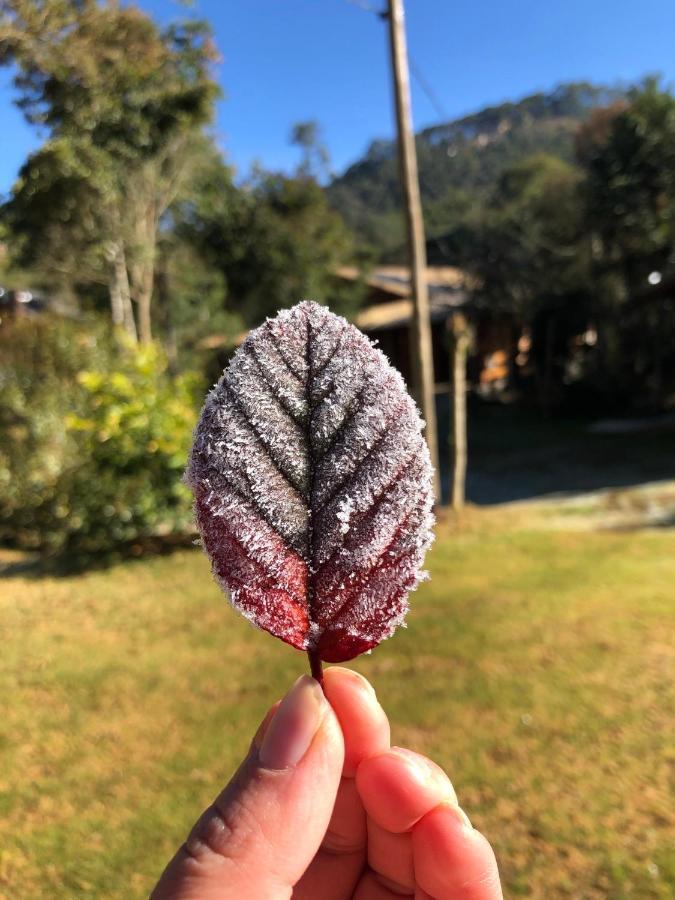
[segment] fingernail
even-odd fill
[[[460,823],[462,827],[470,830],[474,830],[469,818],[462,808],[455,804],[446,802],[440,805],[447,811]]]
[[[268,710],[253,738],[252,743],[252,747],[257,750],[259,750],[262,744],[264,737],[273,718],[280,704],[280,700]]]
[[[302,676],[295,683],[287,695],[283,699],[265,733],[259,753],[259,761],[263,767],[277,770],[292,767],[298,764],[307,751],[321,724],[326,708],[326,703],[319,683],[308,676]]]

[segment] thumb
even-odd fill
[[[344,742],[338,722],[319,685],[314,679],[303,675],[294,685],[278,706],[270,712],[253,741],[248,755],[228,785],[199,819],[186,842],[167,867],[152,895],[153,900],[222,900],[245,897],[249,900],[275,900],[291,896],[293,886],[300,878],[317,852],[328,826],[340,780],[344,756]]]

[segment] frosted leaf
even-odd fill
[[[402,624],[408,607],[407,597],[423,577],[420,568],[432,537],[432,473],[419,415],[399,373],[361,332],[322,306],[304,301],[251,332],[206,400],[195,436],[186,478],[194,492],[197,523],[216,577],[236,608],[254,623],[297,648],[313,651],[329,662],[345,661],[375,646]]]
[[[345,535],[349,530],[349,525],[351,516],[354,506],[352,499],[348,496],[340,501],[336,515],[337,518],[340,523],[339,530],[341,535]]]

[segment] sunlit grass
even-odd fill
[[[372,679],[392,721],[394,740],[431,754],[448,769],[473,822],[487,833],[496,847],[509,896],[595,898],[668,898],[675,892],[675,815],[669,790],[675,762],[672,729],[675,718],[675,538],[671,531],[609,534],[528,531],[521,520],[516,531],[488,516],[471,519],[460,533],[445,524],[429,560],[432,578],[414,597],[408,629],[353,665]],[[286,683],[305,668],[304,657],[252,628],[228,609],[212,583],[206,562],[197,550],[69,578],[9,577],[0,586],[0,691],[4,701],[0,727],[0,898],[143,897],[194,819],[241,757],[261,716]]]

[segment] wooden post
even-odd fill
[[[413,378],[413,390],[420,405],[426,425],[425,432],[434,471],[434,490],[436,501],[440,502],[440,481],[438,463],[438,445],[435,403],[432,341],[426,273],[426,252],[415,143],[412,127],[409,75],[404,21],[403,0],[388,0],[388,15],[402,189],[406,221],[409,262],[411,271],[411,293],[413,304],[411,359]]]
[[[468,352],[471,340],[468,322],[463,314],[457,312],[451,319],[453,373],[452,371],[453,400],[453,450],[452,508],[459,512],[464,508],[467,461],[467,424],[466,401],[466,372]]]

